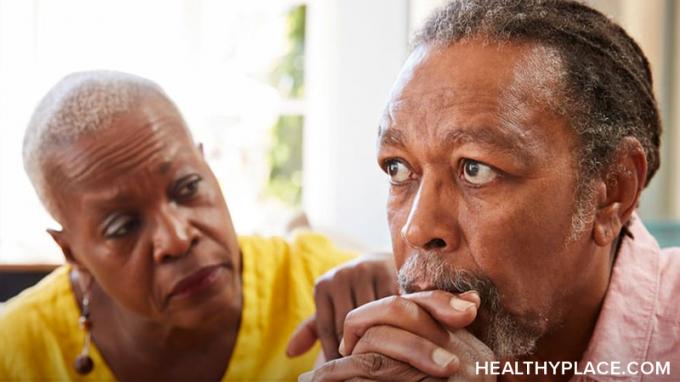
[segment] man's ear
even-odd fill
[[[635,137],[624,137],[612,161],[603,174],[598,186],[597,207],[593,230],[593,237],[598,246],[606,246],[613,242],[619,234],[624,225],[631,217],[638,204],[640,194],[646,183],[647,171],[647,162],[644,150],[640,142]]]

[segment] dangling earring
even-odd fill
[[[74,366],[76,371],[80,374],[83,375],[90,373],[94,366],[93,361],[89,354],[89,350],[91,339],[91,333],[92,323],[90,319],[89,300],[89,289],[84,295],[82,301],[82,309],[79,321],[80,326],[85,332],[85,337],[83,347],[80,354],[76,357]]]

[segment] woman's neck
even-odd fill
[[[203,323],[201,327],[190,329],[161,324],[132,312],[113,301],[94,281],[90,291],[90,306],[93,342],[112,371],[118,379],[143,379],[147,376],[151,376],[155,379],[182,379],[181,376],[186,375],[192,380],[200,380],[202,372],[207,380],[215,380],[214,376],[220,377],[224,374],[235,345],[241,318],[242,299],[236,300],[232,306],[225,306],[224,314],[216,316],[211,320]],[[83,292],[72,276],[72,285],[78,302],[82,301]]]

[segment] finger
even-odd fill
[[[315,371],[301,375],[298,381],[345,381],[354,378],[362,378],[377,381],[416,381],[427,377],[422,372],[405,363],[400,362],[380,354],[372,353],[367,353],[354,356],[345,357],[327,362]]]
[[[467,353],[468,358],[477,361],[492,361],[496,360],[495,355],[491,349],[479,339],[467,330],[465,329],[460,329],[451,333],[449,350],[455,348]],[[460,353],[459,356],[463,357]]]
[[[368,328],[379,325],[388,325],[406,330],[443,346],[448,338],[448,332],[437,323],[428,312],[414,301],[397,296],[392,296],[369,303],[351,311],[345,320],[343,338],[340,348],[340,353],[344,355],[351,354],[356,343]]]
[[[355,283],[352,287],[352,291],[356,305],[355,307],[358,307],[370,302],[374,301],[377,299],[376,295],[375,284],[371,282],[367,283]],[[343,324],[344,326],[344,319]]]
[[[340,356],[338,352],[338,341],[336,335],[334,313],[334,308],[330,297],[322,288],[315,288],[316,316],[316,332],[326,359],[329,360],[337,358]]]
[[[303,354],[310,350],[318,338],[316,330],[316,316],[311,316],[300,323],[292,335],[287,345],[286,354],[289,357],[295,357]]]
[[[345,319],[348,313],[357,306],[353,298],[353,293],[351,287],[347,287],[352,283],[347,283],[342,287],[337,287],[330,291],[330,298],[332,302],[334,311],[336,341],[339,341],[342,337]]]
[[[428,340],[401,329],[389,326],[374,326],[367,330],[356,345],[352,354],[376,353],[383,354],[398,361],[407,363],[428,375],[439,377],[448,377],[456,373],[460,367],[460,360],[456,355]]]
[[[377,298],[381,298],[398,294],[399,290],[396,270],[392,270],[391,272],[385,272],[378,274],[375,280],[375,287]]]
[[[402,295],[401,297],[414,302],[424,309],[439,323],[451,331],[454,331],[465,327],[472,323],[476,317],[480,302],[479,295],[475,292],[470,292],[458,295],[439,290],[434,290]]]
[[[474,290],[472,290],[459,294],[458,295],[459,298],[472,302],[476,305],[476,306],[478,310],[481,305],[481,300],[480,296],[478,292]]]

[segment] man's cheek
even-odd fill
[[[408,247],[401,234],[402,229],[406,223],[408,215],[408,210],[389,205],[388,206],[387,214],[388,218],[388,225],[392,242],[393,254],[395,260],[395,264],[398,270],[406,259]]]

